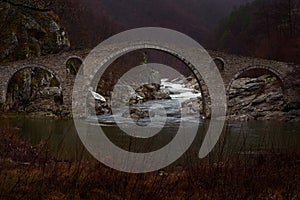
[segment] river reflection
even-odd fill
[[[227,122],[220,141],[213,151],[223,151],[229,155],[237,153],[248,154],[254,154],[259,152],[280,151],[300,151],[300,125],[297,123],[281,123],[269,121],[266,122],[256,121],[251,122]],[[34,145],[47,140],[52,155],[60,159],[76,160],[85,159],[90,159],[91,157],[84,147],[77,134],[73,120],[57,120],[41,119],[9,118],[9,119],[0,119],[1,125],[8,124],[12,127],[16,127],[20,129],[19,133],[22,138]],[[147,152],[159,149],[170,142],[174,137],[178,128],[174,125],[165,127],[159,134],[149,139],[135,139],[126,135],[115,125],[104,125],[103,123],[102,128],[109,139],[120,147],[124,149],[136,152]],[[208,119],[199,123],[198,133],[192,146],[188,151],[191,155],[196,156],[202,143],[202,140],[209,123]]]

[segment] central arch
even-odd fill
[[[107,55],[106,60],[110,60],[107,63],[108,66],[112,64],[115,59],[127,53],[132,52],[137,50],[150,49],[160,51],[171,55],[175,57],[181,61],[190,69],[192,73],[195,77],[197,79],[202,97],[203,111],[204,117],[209,118],[211,114],[210,111],[210,106],[209,108],[210,102],[211,102],[209,93],[205,82],[199,71],[197,69],[188,59],[190,59],[191,58],[186,58],[183,53],[177,52],[165,46],[162,46],[158,44],[147,43],[147,44],[143,43],[141,44],[137,44],[123,45],[126,47],[121,47],[116,51],[112,54]],[[93,74],[99,73],[98,71],[94,71]],[[212,67],[208,64],[207,64],[207,68]],[[85,70],[88,70],[88,67],[84,67]],[[206,63],[211,63],[214,60],[210,60],[212,61]],[[113,48],[116,49],[116,47]],[[95,53],[97,52],[92,52]]]
[[[37,64],[26,64],[19,66],[14,69],[7,75],[7,79],[4,81],[4,85],[3,98],[2,100],[4,104],[6,101],[7,95],[9,83],[11,82],[11,80],[15,74],[24,69],[29,68],[38,68],[46,71],[53,75],[56,78],[60,85],[61,85],[62,81],[62,79],[56,72],[49,68],[43,65]]]
[[[209,90],[209,94],[211,101],[210,112],[211,110],[211,120],[201,147],[199,153],[199,158],[203,158],[207,156],[217,143],[221,135],[225,123],[226,107],[226,93],[222,78],[216,66],[210,67],[211,58],[206,50],[194,40],[184,34],[168,29],[153,27],[144,27],[123,32],[108,39],[95,48],[87,57],[84,63],[86,71],[83,76],[76,77],[73,92],[72,113],[76,128],[85,146],[95,158],[106,165],[119,171],[133,173],[142,173],[149,172],[164,168],[174,162],[184,154],[192,144],[198,132],[199,123],[187,123],[181,120],[175,137],[166,145],[158,150],[145,153],[138,153],[124,150],[116,145],[107,138],[105,133],[101,127],[97,125],[97,141],[102,141],[103,146],[96,146],[95,139],[91,140],[85,140],[86,136],[86,131],[81,131],[83,126],[81,119],[96,115],[93,109],[89,112],[87,108],[88,101],[89,87],[96,88],[98,83],[106,69],[118,58],[129,52],[142,49],[151,49],[160,50],[173,55],[183,61],[189,67],[196,78],[203,96],[203,105],[206,110],[207,104],[206,98],[209,98],[204,93],[202,81],[204,82]],[[110,155],[113,157],[112,161],[116,160],[121,162],[113,162],[104,160],[99,154],[100,150],[102,155]],[[142,131],[148,131],[148,127],[141,127],[135,135],[139,136]],[[183,117],[187,114],[187,110],[183,109]],[[116,123],[122,122],[124,120],[115,120]],[[158,131],[162,130],[161,125]],[[176,150],[180,146],[180,151]],[[125,157],[127,162],[123,162]]]

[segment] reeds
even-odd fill
[[[29,144],[18,137],[15,129],[3,126],[0,131],[0,199],[257,199],[300,199],[300,153],[296,151],[277,152],[275,149],[268,152],[253,154],[240,154],[226,151],[226,133],[219,143],[218,148],[205,159],[195,163],[192,154],[185,154],[182,159],[172,166],[157,172],[142,174],[129,174],[116,171],[105,166],[95,160],[62,161],[50,156],[46,140],[35,146]],[[239,148],[243,149],[244,145],[242,143]]]

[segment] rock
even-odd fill
[[[202,98],[194,98],[187,100],[181,103],[181,107],[184,108],[188,108],[188,114],[196,114],[203,115],[204,111],[203,113],[203,105],[201,99]]]
[[[255,107],[252,108],[255,109],[257,111],[281,111],[281,107],[280,104],[276,105],[271,105],[267,103],[264,103],[259,105]]]
[[[156,90],[156,92],[159,88],[159,85],[157,84],[145,84],[144,87],[145,88],[149,90]]]
[[[300,116],[300,109],[296,110],[292,110],[288,112],[289,115]]]
[[[241,78],[235,81],[232,86],[229,93],[229,100],[228,105],[230,109],[231,119],[242,120],[249,120],[253,119],[260,120],[272,120],[287,121],[294,118],[292,117],[296,115],[284,113],[294,109],[298,106],[295,102],[288,104],[284,106],[284,98],[282,90],[276,78],[270,75],[265,75],[255,78]],[[283,109],[286,112],[282,112]]]
[[[130,108],[128,112],[127,110],[126,112],[122,114],[122,117],[129,118],[138,119],[149,118],[149,112],[146,110],[144,110],[140,108],[136,108],[132,107],[134,108]]]
[[[265,94],[263,94],[257,97],[251,102],[253,106],[260,104],[264,102],[266,102],[267,96],[269,95]]]
[[[176,78],[171,81],[172,83],[185,84],[188,82],[185,76],[181,75],[181,76]]]
[[[38,91],[36,96],[34,97],[37,98],[50,97],[59,96],[61,92],[59,87],[45,87],[43,88],[39,91]]]
[[[261,87],[261,85],[257,83],[249,83],[251,84],[246,84],[246,86],[242,89],[244,89],[249,92],[253,92],[259,90]]]
[[[228,106],[230,107],[239,106],[237,105],[241,106],[245,106],[250,104],[256,97],[256,95],[253,95],[249,96],[239,96],[236,98],[231,99],[229,102]]]
[[[98,100],[95,100],[95,108],[94,108],[97,115],[110,114],[112,113],[111,105],[108,102],[110,102],[109,98],[107,102],[106,102],[102,102]],[[92,105],[91,104],[91,109],[93,109]]]
[[[267,103],[273,103],[283,100],[283,96],[282,92],[271,92],[268,96],[266,100]]]
[[[21,59],[25,59],[51,53],[56,53],[69,48],[70,44],[64,29],[59,22],[58,16],[51,12],[40,12],[18,6],[14,6],[8,3],[0,2],[0,25],[5,25],[5,31],[1,31],[0,35],[1,39],[0,52],[0,59],[3,61],[11,61]],[[34,5],[34,0],[30,0],[26,2]]]
[[[283,107],[283,111],[285,112],[288,112],[292,110],[296,110],[300,108],[300,101],[294,101],[296,102],[291,102],[285,103],[287,104]]]
[[[116,85],[112,94],[113,104],[114,107],[118,107],[122,105],[129,105],[129,103],[131,100],[131,99],[136,97],[136,93],[134,89],[131,86],[127,85]]]
[[[158,91],[153,94],[155,95],[153,95],[156,100],[169,99],[171,99],[170,94],[171,93],[167,90],[160,90],[162,91]]]
[[[200,89],[197,79],[193,77],[189,77],[185,79],[189,82],[186,83],[186,87],[189,88],[194,89],[199,91]]]
[[[265,82],[265,81],[270,79],[271,78],[275,78],[275,79],[277,78],[270,75],[264,75],[257,78],[257,80],[261,82]]]
[[[255,119],[251,116],[246,114],[242,114],[242,115],[235,116],[235,115],[230,116],[229,120],[230,118],[230,120],[241,121],[247,121]]]
[[[273,120],[284,121],[286,117],[284,112],[277,111],[271,112],[272,111],[268,111],[265,113],[265,117],[259,120]]]
[[[165,90],[161,90],[160,84],[153,83],[151,84],[146,84],[140,87],[135,91],[139,96],[143,97],[143,102],[150,100],[154,100],[171,99],[169,90],[163,89]]]

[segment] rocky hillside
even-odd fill
[[[0,1],[0,30],[1,28],[0,37],[0,62],[9,61],[28,58],[52,53],[56,53],[62,50],[69,48],[70,44],[64,29],[60,24],[58,16],[51,11],[41,9],[36,7],[35,1],[30,1],[25,2],[11,1]]]
[[[265,75],[255,78],[241,78],[233,82],[229,95],[229,101],[228,103],[230,116],[229,117],[234,120],[268,120],[291,121],[299,121],[300,112],[297,108],[293,109],[288,109],[286,104],[284,100],[284,95],[280,83],[277,78],[269,75]]]

